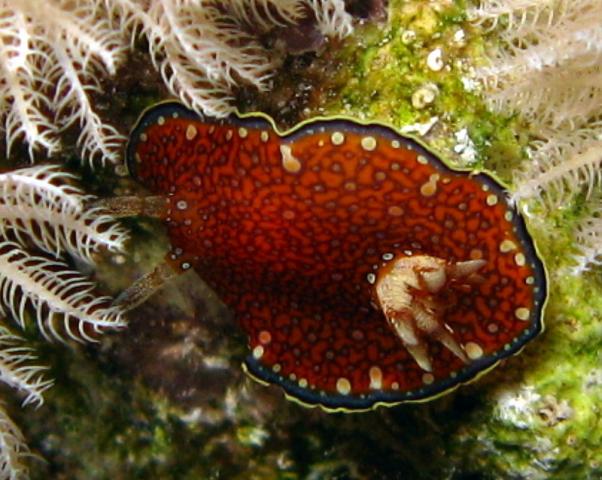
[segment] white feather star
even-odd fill
[[[24,328],[31,312],[43,336],[49,340],[97,341],[98,334],[126,326],[121,309],[112,305],[112,298],[94,294],[95,284],[59,259],[66,253],[92,264],[94,254],[102,248],[115,252],[122,251],[127,233],[99,208],[87,209],[86,204],[92,197],[84,194],[73,185],[74,175],[60,171],[56,166],[38,166],[0,174],[0,314],[13,319],[20,328]],[[37,364],[31,349],[25,346],[22,339],[0,324],[0,380],[23,394],[25,404],[42,405],[43,393],[53,382],[42,377],[45,368]],[[25,478],[26,470],[22,465],[22,458],[27,450],[17,429],[4,412],[0,410],[0,478]],[[46,252],[55,258],[31,254],[29,248],[36,248]]]
[[[232,91],[237,84],[249,84],[265,91],[276,66],[272,53],[259,43],[259,36],[273,28],[292,25],[311,14],[325,36],[344,36],[352,31],[351,17],[344,11],[344,0],[233,0],[229,3],[210,0],[0,0],[0,113],[6,134],[6,144],[8,153],[18,139],[27,143],[32,162],[37,150],[52,154],[60,150],[59,133],[75,124],[80,127],[78,142],[83,159],[91,163],[118,163],[125,138],[110,124],[102,120],[94,108],[91,94],[101,91],[101,79],[114,75],[129,51],[128,36],[135,32],[146,37],[152,62],[161,75],[167,87],[187,105],[200,113],[223,116],[232,111]]]
[[[595,0],[483,0],[473,14],[478,23],[493,28],[500,28],[498,39],[500,47],[492,49],[489,64],[477,70],[477,75],[483,82],[487,91],[486,99],[493,109],[504,112],[518,112],[528,121],[531,131],[538,139],[530,144],[531,161],[526,163],[525,168],[515,174],[515,190],[512,196],[514,201],[534,199],[542,199],[545,207],[550,210],[563,207],[579,193],[584,193],[587,200],[602,183],[602,39],[602,2]],[[599,263],[602,246],[600,209],[592,208],[594,215],[581,221],[575,238],[581,249],[577,272]]]

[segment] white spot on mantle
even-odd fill
[[[348,379],[342,377],[337,380],[336,384],[336,388],[338,392],[342,395],[346,395],[350,393],[351,389],[351,385]]]

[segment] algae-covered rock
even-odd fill
[[[549,213],[532,198],[527,222],[548,268],[550,294],[545,313],[545,332],[486,376],[437,400],[356,414],[330,414],[288,402],[278,388],[259,385],[243,375],[240,364],[246,353],[246,341],[229,312],[193,271],[181,276],[129,315],[129,329],[104,339],[101,345],[68,350],[40,345],[57,381],[43,407],[25,415],[13,405],[11,411],[23,428],[34,452],[47,460],[33,461],[32,478],[131,479],[135,478],[320,479],[546,479],[593,479],[602,477],[602,414],[598,411],[602,396],[602,286],[598,270],[577,277],[570,272],[574,228],[580,200]],[[510,184],[513,171],[529,160],[524,152],[530,138],[522,120],[488,112],[472,72],[486,48],[483,30],[467,20],[465,3],[442,0],[428,2],[393,0],[386,19],[369,17],[356,27],[355,33],[343,42],[325,46],[321,52],[291,59],[274,81],[273,94],[241,93],[241,108],[266,110],[284,127],[314,116],[343,115],[386,123],[418,138],[453,165],[484,169]],[[169,244],[159,222],[143,219],[129,219],[133,234],[129,256],[108,258],[96,275],[108,290],[119,291],[163,259]],[[113,179],[110,188],[114,194],[132,193],[138,189],[128,178]],[[146,91],[130,100],[133,111],[153,97]],[[130,87],[136,73],[128,73]]]

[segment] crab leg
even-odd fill
[[[485,264],[485,260],[472,260],[454,263],[447,262],[439,258],[423,255],[409,257],[401,257],[386,265],[379,273],[376,283],[375,291],[378,303],[386,318],[404,346],[423,370],[432,372],[432,365],[426,341],[430,338],[439,342],[465,363],[470,362],[463,348],[454,336],[453,329],[443,321],[444,313],[447,307],[438,294],[452,284],[470,287],[482,279],[477,273]]]

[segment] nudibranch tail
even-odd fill
[[[312,120],[281,134],[263,115],[233,116],[224,120],[202,118],[173,101],[146,111],[133,131],[128,148],[129,170],[155,194],[167,197],[165,219],[172,245],[170,263],[181,270],[194,269],[235,313],[248,338],[251,353],[246,361],[246,370],[257,379],[282,386],[289,396],[301,402],[333,410],[357,410],[431,398],[470,380],[518,350],[542,329],[542,312],[547,294],[545,270],[519,211],[508,203],[506,189],[490,175],[452,169],[422,145],[386,126],[336,118]]]

